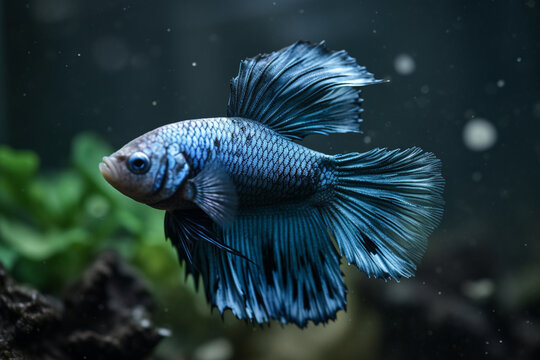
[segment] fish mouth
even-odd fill
[[[102,162],[100,162],[99,167],[100,172],[107,182],[111,183],[116,181],[118,179],[118,175],[115,164],[114,165],[114,160],[109,157],[106,156],[102,158]]]

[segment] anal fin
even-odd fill
[[[258,323],[264,323],[273,318],[283,323],[292,322],[303,328],[310,320],[316,323],[323,323],[335,318],[337,311],[346,307],[346,289],[340,269],[339,256],[330,239],[325,225],[316,208],[297,209],[293,208],[281,209],[255,214],[240,214],[232,225],[218,230],[218,235],[227,246],[237,249],[253,262],[248,262],[239,257],[230,255],[206,243],[201,242],[195,247],[193,255],[200,271],[208,301],[222,313],[227,309],[231,309],[235,316]]]

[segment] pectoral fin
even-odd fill
[[[232,223],[236,215],[237,205],[237,196],[235,187],[228,173],[223,169],[215,164],[208,165],[193,178],[189,180],[188,199],[192,201],[212,219],[216,223],[221,226]]]

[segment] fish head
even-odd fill
[[[150,132],[130,142],[109,156],[104,157],[99,165],[99,169],[106,181],[123,194],[135,200],[160,209],[169,209],[172,205],[174,196],[182,187],[190,171],[190,166],[177,144],[169,144],[154,132]]]

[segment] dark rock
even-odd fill
[[[150,315],[153,305],[150,294],[135,272],[111,252],[101,255],[85,273],[80,281],[67,290],[63,302],[44,295],[35,290],[15,283],[4,268],[0,265],[0,359],[142,359],[149,355],[162,338],[167,335],[167,330],[157,329],[151,324]]]

